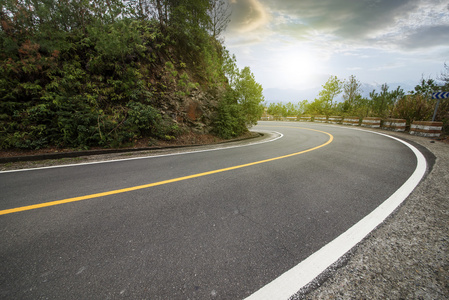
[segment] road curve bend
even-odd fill
[[[0,172],[0,254],[2,267],[0,271],[0,294],[3,299],[70,298],[154,298],[158,299],[213,298],[286,299],[337,259],[395,209],[420,180],[425,171],[425,159],[414,147],[400,140],[366,131],[308,123],[261,122],[253,130],[282,132],[282,137],[269,142],[218,149],[103,163],[30,170],[18,172]]]

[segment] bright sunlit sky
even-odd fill
[[[417,84],[422,77],[436,79],[444,69],[444,63],[449,64],[449,1],[431,0],[229,0],[232,8],[231,21],[224,35],[226,48],[237,57],[237,63],[239,67],[249,66],[256,77],[256,81],[262,84],[263,88],[290,89],[302,90],[323,85],[332,74],[341,79],[346,79],[351,75],[355,75],[357,79],[364,83],[412,82]]]

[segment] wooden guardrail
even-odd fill
[[[343,119],[343,117],[341,116],[329,116],[328,121],[328,123],[335,124],[341,124]]]
[[[299,119],[299,121],[304,122],[310,122],[312,121],[312,117],[310,116],[300,116]]]
[[[360,118],[358,117],[352,116],[348,116],[350,117],[344,117],[343,121],[343,125],[347,125],[358,126],[360,122]]]
[[[415,135],[427,137],[438,137],[441,135],[442,131],[443,122],[421,121],[415,121],[411,124],[410,133],[410,134]]]
[[[322,123],[326,123],[327,121],[327,116],[323,115],[316,115],[318,116],[314,116],[314,122]]]
[[[355,126],[362,125],[360,126],[371,128],[381,128],[385,130],[389,130],[399,132],[405,132],[407,129],[407,123],[405,119],[388,118],[383,120],[379,117],[364,117],[360,125],[360,118],[353,116],[344,117],[338,116],[332,116],[320,115],[312,116],[305,115],[301,116],[290,116],[283,118],[275,116],[273,120],[283,120],[292,121],[311,122],[324,123],[339,124]],[[410,126],[409,134],[427,137],[438,137],[442,134],[443,122],[425,121],[414,121]],[[261,120],[269,120],[271,119],[262,117]]]
[[[406,120],[404,119],[398,119],[388,118],[390,119],[385,119],[382,124],[382,129],[387,130],[389,130],[399,132],[404,132],[406,129]]]
[[[380,128],[381,122],[381,118],[377,117],[365,117],[362,122],[361,126],[371,128]]]

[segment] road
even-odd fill
[[[414,153],[402,143],[384,136],[360,130],[309,123],[260,122],[254,129],[281,133],[282,137],[269,142],[217,150],[77,166],[0,173],[0,256],[1,260],[0,283],[0,299],[114,299],[118,298],[143,299],[239,299],[249,296],[323,247],[375,209],[407,181],[416,168],[417,160]],[[66,200],[59,205],[56,200]]]

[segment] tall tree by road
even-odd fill
[[[344,98],[343,109],[345,111],[349,111],[353,109],[356,103],[361,97],[361,85],[360,81],[356,79],[355,75],[351,75],[348,80],[344,82],[343,89],[343,100]]]
[[[334,106],[334,102],[333,102],[336,96],[339,95],[342,91],[343,82],[336,77],[338,76],[330,76],[328,80],[322,87],[323,89],[319,92],[319,96],[318,101],[322,104],[323,112],[321,113],[329,114],[331,110],[332,110]]]
[[[264,100],[263,94],[263,89],[261,85],[256,82],[254,75],[251,71],[249,67],[245,67],[241,72],[235,83],[235,89],[237,96],[237,100],[240,105],[246,120],[247,125],[250,126],[255,125],[262,115],[263,111],[263,105],[261,104]]]

